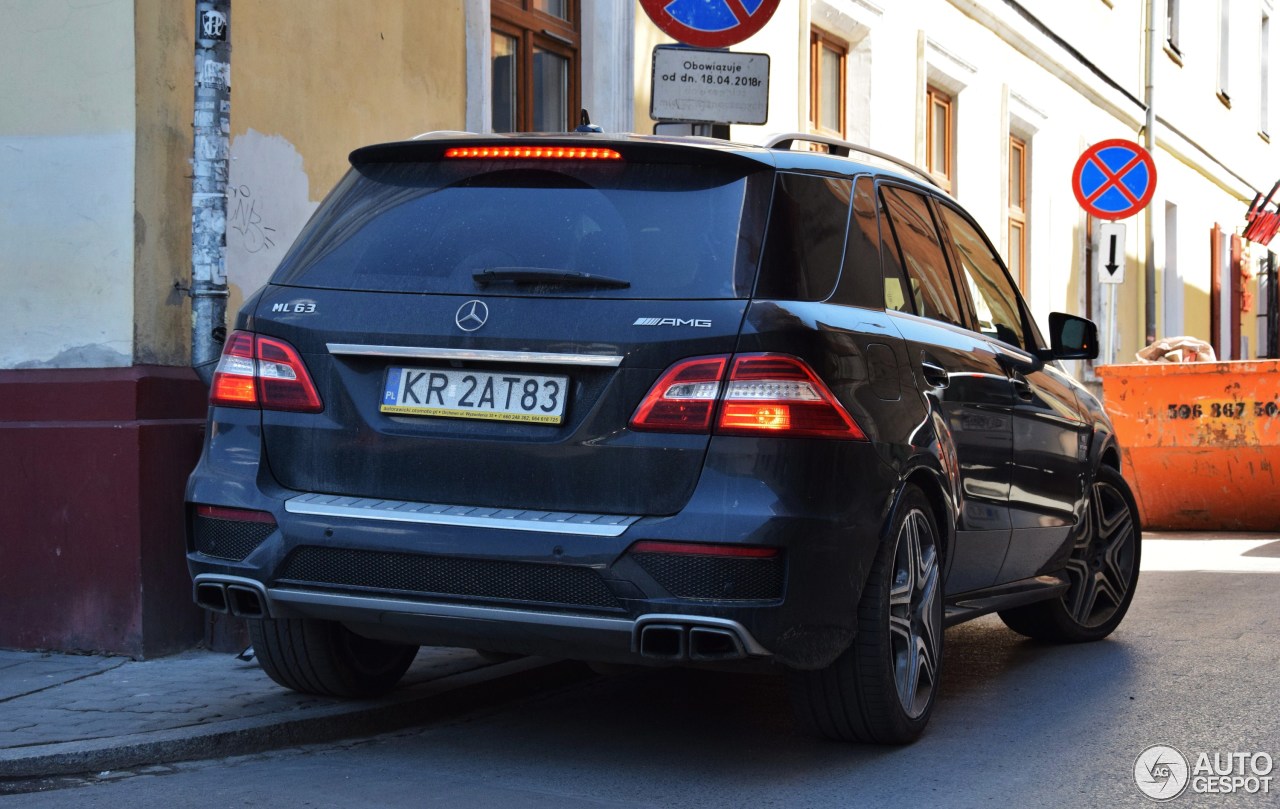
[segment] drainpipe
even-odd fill
[[[210,384],[226,335],[225,315],[228,294],[225,263],[227,202],[226,191],[229,164],[230,64],[230,0],[196,0],[195,82],[192,217],[192,332],[191,343],[192,365],[206,385]]]
[[[1147,0],[1145,71],[1145,107],[1144,146],[1154,161],[1155,153],[1154,71],[1155,39],[1155,0]],[[1156,278],[1153,225],[1154,221],[1153,204],[1148,204],[1144,209],[1145,255],[1145,307],[1146,339],[1144,345],[1150,345],[1157,340],[1156,322]]]

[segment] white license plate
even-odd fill
[[[450,370],[392,367],[388,372],[380,410],[385,413],[411,415],[493,420],[548,424],[558,424],[563,421],[568,380],[566,376],[544,376],[464,370]]]

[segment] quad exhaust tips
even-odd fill
[[[673,662],[714,662],[745,659],[748,655],[747,647],[739,633],[739,628],[727,621],[728,626],[704,625],[694,617],[688,620],[674,621],[666,620],[642,622],[637,625],[634,644],[641,656],[650,660]]]
[[[200,607],[221,614],[230,614],[237,617],[254,619],[271,617],[265,590],[259,584],[250,580],[225,577],[198,576],[194,584],[194,601]]]

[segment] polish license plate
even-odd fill
[[[475,371],[391,367],[388,372],[380,408],[381,412],[393,414],[507,421],[558,425],[563,421],[568,380],[566,376],[547,376]]]

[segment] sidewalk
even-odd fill
[[[400,685],[394,692],[377,700],[346,700],[297,694],[273,683],[254,661],[243,662],[231,654],[194,651],[144,662],[126,658],[0,651],[0,782],[115,770],[186,760],[245,754],[278,747],[384,732],[420,723],[432,717],[474,707],[564,676],[566,666],[542,658],[525,658],[491,665],[469,650],[424,648]]]

